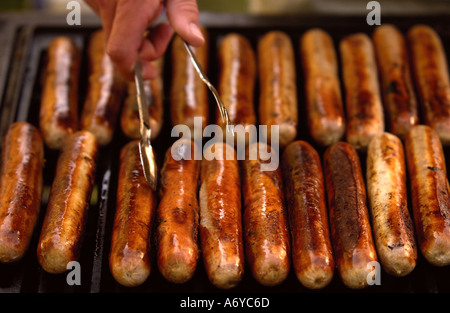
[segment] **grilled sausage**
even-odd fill
[[[91,194],[94,184],[98,146],[94,135],[86,131],[77,131],[67,138],[57,162],[55,177],[51,189],[48,205],[40,235],[37,252],[38,260],[43,269],[49,273],[61,273],[66,271],[68,262],[77,260],[80,253],[86,220],[89,207]]]
[[[261,284],[267,286],[272,286],[280,284],[286,279],[290,269],[290,241],[287,217],[284,200],[281,172],[280,168],[270,171],[262,171],[262,162],[259,152],[257,158],[252,157],[259,149],[270,152],[271,147],[260,142],[248,145],[245,158],[242,162],[242,172],[244,204],[244,234],[247,259],[254,278]]]
[[[199,76],[190,60],[181,38],[177,35],[173,38],[171,50],[172,64],[172,79],[170,92],[171,112],[172,125],[176,125],[180,124],[189,126],[193,135],[194,121],[194,117],[200,118],[202,122],[202,127],[205,127],[209,118],[209,107],[208,88]],[[192,47],[191,48],[204,72],[207,73],[209,43],[207,30],[201,26],[202,33],[206,41],[201,47]]]
[[[163,107],[163,58],[160,58],[152,62],[158,72],[156,78],[144,81],[144,88],[147,101],[149,105],[149,125],[151,129],[151,140],[157,138],[162,127],[164,110]],[[135,139],[140,139],[140,123],[137,99],[137,91],[135,81],[128,82],[128,90],[126,99],[125,99],[120,121],[122,131],[128,138]]]
[[[239,167],[235,151],[233,147],[222,142],[214,143],[214,154],[210,149],[206,150],[201,165],[201,185],[199,193],[200,209],[200,239],[204,263],[210,282],[219,288],[228,289],[236,286],[242,279],[244,272],[244,256],[241,219],[241,199]]]
[[[302,37],[300,43],[301,58],[303,66],[305,83],[306,108],[309,131],[313,139],[319,144],[323,146],[328,146],[337,142],[342,138],[345,132],[345,118],[338,74],[338,66],[336,53],[332,39],[329,34],[322,30],[317,28],[307,31]]]
[[[156,195],[145,179],[140,159],[139,148],[139,140],[134,140],[125,145],[121,150],[120,155],[120,165],[117,192],[117,203],[111,242],[111,251],[109,259],[109,263],[111,272],[116,281],[125,286],[132,287],[140,285],[146,281],[151,271],[150,255],[151,243],[151,232],[156,209]]]
[[[43,179],[44,155],[43,141],[38,129],[26,122],[16,122],[10,126],[3,142],[2,149],[2,157],[0,177],[0,262],[7,263],[20,260],[27,250],[39,216]]]
[[[366,192],[358,155],[354,147],[347,142],[339,142],[326,149],[324,156],[324,167],[326,182],[333,249],[339,273],[344,284],[350,288],[365,288],[368,284],[368,277],[373,271],[369,263],[378,260],[372,236],[368,210],[366,204]]]
[[[285,195],[287,204],[292,245],[292,261],[298,280],[306,287],[312,289],[320,289],[329,284],[333,277],[335,264],[331,244],[325,193],[325,186],[320,157],[314,148],[308,143],[304,141],[294,141],[286,147],[283,153],[281,162]]]
[[[80,53],[74,42],[69,37],[57,37],[49,44],[47,52],[47,62],[43,78],[43,85],[39,117],[39,122],[40,130],[46,145],[52,149],[61,149],[66,137],[78,129],[78,82],[80,62]]]
[[[279,144],[282,148],[295,139],[297,134],[298,112],[295,59],[291,40],[287,34],[279,31],[271,31],[263,36],[258,43],[257,51],[260,85],[259,121],[261,125],[267,125],[267,130],[262,133],[270,144],[272,135],[271,125],[279,125]]]
[[[347,125],[346,132],[346,140],[358,150],[365,151],[372,138],[380,133],[384,132],[384,114],[379,89],[379,85],[377,75],[377,71],[372,42],[368,36],[362,33],[358,33],[345,37],[340,44],[340,49],[342,61],[343,79],[346,96]]]
[[[443,145],[446,146],[450,144],[450,82],[447,61],[440,37],[431,27],[423,25],[417,25],[410,29],[407,35],[410,47],[412,61],[414,72],[414,76],[422,112],[424,123],[433,128],[437,133]]]
[[[105,43],[103,30],[94,32],[90,39],[88,50],[90,70],[89,79],[88,90],[81,117],[81,129],[92,132],[95,136],[99,145],[103,146],[109,144],[112,139],[117,121],[125,90],[125,84],[123,79],[115,68],[112,61],[105,51]]]
[[[381,91],[384,102],[384,109],[388,122],[388,127],[389,132],[403,139],[414,125],[419,123],[417,108],[417,102],[412,80],[410,68],[408,52],[405,39],[401,32],[394,25],[384,24],[376,28],[373,34],[373,39],[377,63],[381,84]]]
[[[423,125],[418,125],[413,128],[405,139],[405,147],[409,174],[412,199],[413,217],[415,224],[417,239],[421,251],[426,260],[432,264],[438,266],[450,265],[450,193],[444,156],[441,143],[435,130],[429,126]]]
[[[256,124],[256,116],[254,106],[254,91],[256,79],[256,65],[255,54],[251,45],[247,38],[237,33],[230,33],[224,37],[219,47],[219,64],[220,70],[218,91],[228,113],[231,125],[242,125],[244,134],[236,134],[235,139],[247,144],[254,140],[251,127]],[[217,124],[220,125],[225,133],[225,124],[222,120],[220,114],[217,114]]]
[[[173,144],[166,153],[164,162],[161,172],[160,201],[157,212],[158,225],[156,234],[157,238],[157,261],[159,270],[168,281],[176,283],[183,283],[191,279],[196,269],[199,253],[197,240],[199,216],[199,208],[197,195],[200,166],[200,162],[194,158],[195,152],[198,148],[194,142],[186,139],[180,139]]]
[[[405,276],[412,272],[416,265],[417,251],[412,220],[409,213],[407,205],[406,168],[402,141],[396,136],[388,132],[373,138],[368,148],[367,157],[367,189],[372,219],[373,232],[378,255],[385,271],[395,276]]]

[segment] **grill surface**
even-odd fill
[[[58,153],[46,149],[45,154],[44,186],[46,191],[43,196],[40,218],[27,254],[20,262],[10,265],[0,265],[0,293],[59,293],[148,292],[169,294],[178,293],[227,293],[216,288],[209,282],[200,257],[196,274],[192,280],[182,285],[171,284],[162,277],[154,261],[150,277],[141,287],[125,288],[115,282],[109,271],[108,258],[115,207],[119,150],[127,140],[122,133],[118,124],[113,142],[100,150],[96,183],[80,260],[81,268],[81,286],[69,286],[66,281],[67,273],[58,275],[48,274],[41,269],[36,258],[37,242],[47,204],[48,192],[52,182]],[[101,26],[96,18],[82,20],[83,27],[70,27],[65,24],[65,16],[17,15],[0,18],[0,31],[4,34],[0,51],[0,91],[2,96],[0,134],[2,138],[7,128],[13,121],[24,120],[38,126],[40,98],[40,82],[45,51],[50,40],[59,34],[72,37],[83,52],[80,77],[79,106],[81,110],[87,87],[87,62],[86,47],[90,34]],[[223,35],[233,31],[247,36],[255,49],[258,38],[267,31],[276,29],[284,31],[290,35],[296,51],[298,89],[300,108],[299,122],[300,126],[298,138],[313,143],[306,129],[303,99],[302,70],[300,65],[298,43],[303,32],[313,27],[321,27],[332,35],[336,45],[344,35],[359,32],[372,33],[373,28],[367,25],[364,17],[301,17],[272,18],[235,15],[203,14],[200,21],[209,29],[210,51],[208,75],[214,84],[218,78],[217,57],[217,45]],[[332,283],[320,291],[326,293],[346,292],[365,293],[379,292],[420,293],[450,292],[450,267],[437,268],[430,265],[419,255],[417,267],[408,277],[395,278],[382,271],[380,285],[356,291],[345,288],[336,270]],[[395,24],[404,32],[414,24],[423,23],[430,25],[440,34],[450,62],[450,24],[448,15],[439,16],[407,17],[385,17],[381,22]],[[298,281],[292,269],[290,275],[282,285],[275,287],[262,287],[252,277],[247,267],[242,283],[230,292],[234,294],[251,292],[261,294],[310,293]],[[170,54],[166,53],[164,76],[165,96],[165,120],[160,136],[152,142],[160,164],[165,151],[176,138],[170,138],[171,124],[169,118],[169,89],[171,77]],[[215,112],[215,101],[210,101],[210,112]],[[324,148],[314,146],[323,156]],[[446,149],[447,164],[450,159],[450,151]],[[255,104],[259,101],[257,88],[255,94]],[[361,155],[362,165],[364,170],[365,156]]]

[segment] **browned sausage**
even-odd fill
[[[295,141],[288,145],[284,150],[281,161],[284,187],[289,216],[289,221],[292,244],[292,261],[298,280],[306,287],[312,289],[324,288],[333,278],[335,265],[330,237],[325,192],[325,186],[320,157],[314,148],[308,143],[304,141]]]
[[[310,133],[313,139],[322,146],[328,146],[341,140],[345,132],[345,118],[338,74],[338,63],[333,41],[330,35],[321,29],[314,28],[306,32],[302,37],[300,43],[301,58],[304,72],[306,105],[307,119]]]
[[[88,90],[81,117],[81,129],[90,131],[94,134],[99,145],[103,146],[109,144],[112,139],[117,121],[125,90],[125,83],[123,79],[115,68],[112,61],[105,51],[104,36],[103,30],[93,32],[91,36],[88,49],[90,71],[88,85]]]
[[[396,136],[388,132],[373,138],[368,148],[367,157],[367,189],[372,219],[373,233],[379,258],[386,272],[396,276],[405,276],[412,272],[416,265],[417,251],[412,220],[407,206],[406,167],[402,141]]]
[[[61,153],[58,159],[55,175],[50,193],[48,205],[41,232],[37,250],[38,260],[43,269],[50,273],[61,273],[67,270],[67,264],[78,259],[80,253],[86,220],[89,207],[91,194],[94,184],[98,146],[94,135],[86,131],[77,131],[66,139]]]
[[[410,47],[412,61],[414,72],[414,76],[421,106],[421,111],[425,123],[436,131],[443,145],[446,146],[450,144],[450,82],[448,69],[448,65],[440,37],[431,27],[424,25],[417,25],[410,29],[407,35]]]
[[[162,127],[164,110],[163,105],[163,57],[153,61],[154,67],[159,71],[155,79],[144,81],[144,89],[146,93],[146,100],[149,105],[149,125],[151,129],[151,140],[157,138]],[[135,81],[130,81],[128,84],[128,92],[122,110],[120,124],[121,122],[121,129],[126,136],[132,139],[140,139],[140,123],[137,99],[137,91]]]
[[[66,137],[78,129],[78,82],[80,63],[80,53],[74,42],[69,37],[58,37],[51,41],[47,51],[47,62],[44,74],[39,120],[40,130],[46,145],[52,149],[61,149]]]
[[[372,43],[369,37],[362,33],[358,33],[346,37],[340,41],[340,49],[342,61],[343,79],[346,97],[347,124],[346,133],[346,140],[358,150],[366,150],[368,145],[373,137],[384,132],[384,115],[379,88],[376,64]]]
[[[164,162],[161,172],[160,201],[157,212],[157,261],[159,270],[168,281],[176,283],[184,283],[193,277],[196,268],[199,255],[199,250],[197,241],[199,217],[199,208],[197,195],[200,166],[200,161],[194,159],[195,150],[199,149],[193,141],[181,139],[173,144],[166,153]]]
[[[254,51],[248,39],[240,34],[234,33],[230,33],[224,37],[219,47],[219,65],[220,71],[218,89],[221,99],[226,107],[231,125],[242,125],[245,134],[236,134],[235,139],[246,143],[251,142],[254,138],[243,136],[247,134],[252,135],[251,127],[256,124],[256,116],[254,106],[254,93],[256,78],[256,63]],[[226,130],[220,114],[216,115],[217,124],[223,128],[224,134]]]
[[[172,125],[187,125],[192,131],[194,127],[194,117],[199,117],[202,122],[202,127],[205,127],[208,122],[209,116],[209,107],[208,88],[198,75],[188,55],[181,38],[177,35],[173,38],[171,50],[172,64],[172,79],[170,92],[171,112]],[[207,75],[208,67],[208,50],[209,48],[208,35],[206,28],[201,27],[202,33],[206,41],[201,47],[190,47],[195,55],[203,70]]]
[[[257,52],[260,83],[259,120],[261,125],[267,125],[267,132],[262,132],[270,144],[271,140],[271,125],[279,125],[279,144],[282,148],[295,139],[297,134],[298,114],[297,104],[296,69],[293,46],[290,38],[286,33],[278,31],[271,31],[263,36],[258,43]]]
[[[241,216],[241,197],[239,167],[234,147],[218,141],[214,146],[214,153],[209,149],[205,150],[204,157],[201,163],[201,185],[199,193],[200,209],[200,238],[204,264],[210,281],[216,286],[223,289],[228,289],[236,286],[242,279],[244,272],[244,257]]]
[[[125,145],[121,150],[120,155],[120,163],[118,184],[117,191],[117,203],[111,242],[111,251],[109,259],[109,263],[111,272],[116,281],[125,286],[132,287],[140,285],[146,281],[151,271],[150,255],[152,226],[156,210],[156,195],[145,179],[140,159],[139,148],[139,140],[134,140]]]
[[[388,127],[389,132],[403,139],[414,125],[419,123],[417,108],[417,102],[412,80],[410,68],[408,52],[405,39],[403,35],[394,25],[384,24],[375,29],[373,35],[373,39],[381,85],[381,91],[384,102],[384,108],[388,123]]]
[[[10,126],[2,144],[2,158],[0,176],[0,262],[8,263],[20,260],[27,250],[39,215],[43,180],[44,154],[43,140],[38,130],[28,122],[16,122]]]
[[[339,142],[326,149],[324,156],[324,167],[326,182],[333,249],[337,266],[343,283],[350,288],[365,288],[368,284],[368,277],[373,271],[370,262],[377,261],[377,256],[373,240],[368,210],[366,204],[366,192],[358,154],[353,146],[345,142]]]
[[[450,192],[446,169],[445,161],[441,143],[435,130],[429,126],[423,125],[419,125],[414,127],[405,139],[405,146],[410,182],[412,201],[413,215],[418,243],[423,256],[432,264],[438,266],[450,265]]]
[[[256,154],[259,149],[270,152],[271,147],[259,141],[248,146],[245,158],[242,162],[242,174],[244,205],[244,229],[246,256],[254,278],[263,285],[270,286],[281,284],[286,278],[290,269],[290,240],[288,227],[287,214],[284,201],[284,197],[280,166],[273,170],[262,170],[261,164],[266,161],[261,160],[260,154],[255,158],[251,156]]]

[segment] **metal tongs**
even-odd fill
[[[203,71],[193,52],[191,50],[188,44],[183,40],[184,45],[190,58],[192,62],[194,67],[199,75],[201,79],[208,87],[212,93],[216,101],[222,120],[227,126],[227,132],[231,133],[234,137],[234,133],[230,129],[231,126],[229,118],[228,113],[215,87],[211,83]]]
[[[139,148],[141,161],[145,178],[153,190],[156,190],[157,182],[157,168],[154,153],[150,141],[151,129],[148,123],[149,120],[148,105],[145,94],[142,76],[142,65],[139,59],[138,60],[135,67],[135,78],[137,90],[137,99],[140,122],[140,132],[141,138]],[[227,125],[227,132],[231,132],[234,137],[234,133],[230,129],[230,123],[228,113],[215,87],[211,84],[187,43],[183,41],[185,47],[194,67],[202,80],[208,87],[212,93],[217,103],[222,120]]]
[[[142,76],[142,65],[139,58],[135,66],[135,80],[137,91],[137,99],[140,122],[140,133],[141,137],[139,147],[140,158],[145,178],[153,190],[156,190],[157,184],[157,167],[154,153],[150,142],[151,130],[149,123],[149,105],[146,100],[146,96],[144,88],[144,82]]]

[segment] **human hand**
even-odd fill
[[[106,52],[125,79],[133,80],[134,66],[139,56],[143,67],[143,79],[151,79],[156,77],[157,72],[150,62],[162,56],[175,32],[181,36],[187,43],[193,46],[199,46],[204,43],[204,39],[199,28],[198,19],[199,14],[196,0],[168,0],[164,2],[160,0],[84,0],[98,14],[102,22],[106,43]],[[166,12],[169,23],[161,23],[151,29],[147,33],[148,29],[162,13],[163,7],[166,7]]]

